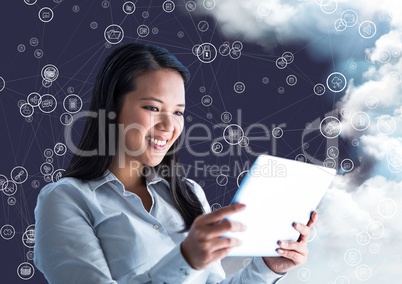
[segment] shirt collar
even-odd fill
[[[89,180],[88,183],[92,191],[94,191],[101,186],[107,183],[112,183],[122,188],[124,188],[124,186],[121,182],[113,173],[108,170],[106,170],[105,174],[100,178],[99,179]],[[157,173],[154,167],[149,167],[151,166],[144,165],[147,169],[144,171],[146,180],[146,186],[160,182],[162,182],[169,187],[169,182]]]

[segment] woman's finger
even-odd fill
[[[230,247],[228,248],[226,248],[215,251],[212,256],[212,261],[210,262],[214,262],[219,260],[227,256],[231,250],[232,248]]]
[[[195,222],[203,224],[213,224],[223,219],[228,216],[240,211],[244,210],[245,206],[244,204],[237,203],[219,209],[215,211],[214,212],[199,216],[200,217],[196,218]]]
[[[211,241],[211,245],[210,249],[215,252],[223,249],[230,249],[241,245],[242,243],[243,242],[235,238],[216,238],[215,240]]]
[[[307,259],[307,255],[303,255],[295,251],[289,250],[285,250],[280,248],[276,249],[276,250],[280,255],[293,261],[294,263],[299,264],[305,263]]]
[[[310,218],[307,224],[308,227],[312,227],[316,222],[318,219],[318,213],[315,211],[314,210],[311,214]]]
[[[228,232],[242,232],[246,230],[246,226],[239,222],[227,220],[224,220],[217,223],[205,226],[204,229],[207,230],[208,235],[207,239],[210,239],[222,236],[223,235]]]
[[[306,256],[308,253],[308,249],[306,244],[304,243],[297,242],[279,241],[278,244],[282,250],[292,250],[297,252],[301,254]]]
[[[308,240],[310,236],[310,227],[307,226],[300,223],[295,222],[293,225],[294,228],[300,233],[300,237],[298,238],[297,242],[307,243]]]

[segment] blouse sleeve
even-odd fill
[[[278,274],[269,269],[261,257],[253,257],[251,263],[244,268],[240,270],[235,274],[227,279],[220,261],[218,261],[210,265],[209,270],[210,270],[210,274],[208,278],[207,284],[216,284],[214,283],[229,284],[264,283],[270,284],[277,283],[287,273]],[[191,179],[187,179],[191,182],[194,191],[198,197],[200,201],[203,206],[206,213],[210,213],[211,209],[204,192],[200,185]]]
[[[149,283],[184,283],[199,273],[188,265],[181,253],[180,246],[177,246],[146,272],[138,275],[133,272],[128,273],[119,279],[113,279],[99,240],[96,235],[88,205],[80,189],[67,183],[62,184],[59,180],[58,185],[50,184],[43,188],[38,197],[35,213],[35,231],[34,264],[44,275],[49,283],[86,283],[134,283],[138,284]]]

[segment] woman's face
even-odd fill
[[[118,117],[120,142],[119,153],[120,159],[124,154],[126,167],[132,160],[151,166],[156,166],[161,162],[166,153],[182,132],[184,123],[185,95],[184,84],[183,78],[177,71],[169,69],[162,69],[148,72],[140,76],[135,79],[135,91],[129,93],[125,96],[121,110]],[[120,144],[124,141],[124,145]]]

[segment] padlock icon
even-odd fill
[[[209,45],[205,45],[203,48],[202,55],[203,59],[206,60],[210,60],[211,58],[211,50]]]

